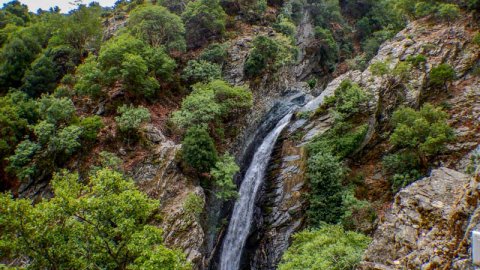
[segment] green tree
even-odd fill
[[[450,3],[443,3],[439,5],[438,10],[438,17],[449,22],[460,16],[460,9],[458,6],[458,5]]]
[[[447,89],[447,84],[452,81],[456,78],[456,73],[454,69],[448,64],[444,63],[431,69],[429,78],[430,80],[430,84],[434,86],[442,86]]]
[[[75,108],[73,103],[71,99],[67,98],[56,98],[51,95],[46,96],[42,96],[42,98],[38,100],[39,113],[43,119],[53,124],[67,123],[72,119],[75,114]]]
[[[226,44],[212,43],[203,51],[199,57],[200,60],[202,60],[217,64],[221,66],[227,61],[228,55],[227,49],[228,45]]]
[[[278,268],[280,270],[293,270],[297,269],[312,270],[339,270],[354,269],[361,260],[364,251],[372,240],[369,237],[355,232],[345,231],[340,225],[323,225],[320,229],[314,230],[306,230],[296,234],[292,244],[285,253]]]
[[[339,222],[343,214],[344,209],[343,202],[343,188],[341,183],[345,176],[345,170],[342,163],[338,161],[338,159],[329,153],[323,152],[319,152],[309,158],[307,175],[311,190],[308,195],[309,207],[307,211],[308,222],[311,226],[318,227],[324,222],[332,224]]]
[[[165,7],[154,5],[145,5],[137,8],[131,12],[128,21],[128,27],[132,33],[134,35],[144,40],[153,47],[165,46],[169,52],[178,51],[185,51],[186,45],[184,36],[185,34],[185,29],[182,20],[176,15],[167,10]]]
[[[447,121],[448,115],[439,108],[427,103],[418,111],[406,107],[402,107],[395,111],[392,117],[392,122],[394,130],[390,137],[390,142],[395,146],[399,148],[405,148],[417,153],[425,165],[426,158],[439,153],[443,150],[446,143],[452,140],[454,136],[452,128],[448,125]]]
[[[41,148],[41,146],[27,139],[19,143],[16,148],[14,154],[8,158],[9,164],[6,171],[14,172],[19,179],[22,180],[27,179],[32,176],[36,173],[38,168],[33,160],[36,154]]]
[[[103,74],[100,68],[99,64],[96,60],[94,56],[90,55],[85,61],[84,63],[77,67],[76,73],[77,81],[74,88],[77,93],[81,95],[87,95],[93,97],[98,97],[105,93],[102,92],[103,80]]]
[[[90,178],[89,185],[82,184],[77,174],[63,172],[55,175],[52,182],[54,197],[33,205],[29,199],[12,199],[10,195],[3,193],[0,197],[1,204],[0,211],[2,217],[0,224],[2,231],[0,238],[2,254],[7,255],[11,258],[23,257],[28,258],[28,267],[35,269],[154,269],[189,269],[190,266],[181,252],[169,250],[162,245],[162,230],[147,223],[154,220],[158,202],[151,199],[135,188],[133,181],[124,178],[122,174],[103,168]]]
[[[200,127],[192,127],[187,130],[185,137],[182,142],[182,159],[190,166],[195,169],[200,173],[210,172],[211,168],[213,168],[218,159],[217,153],[213,139],[210,136],[206,128]]]
[[[219,39],[225,32],[226,19],[227,15],[219,4],[219,0],[199,0],[197,1],[192,1],[188,3],[185,10],[182,14],[182,18],[185,24],[187,44],[189,48],[197,48],[207,43],[211,40]]]
[[[238,194],[236,190],[237,187],[233,181],[235,174],[239,172],[240,168],[236,163],[233,156],[227,153],[228,154],[223,155],[220,160],[216,162],[215,166],[212,168],[210,173],[213,177],[216,189],[217,189],[215,193],[216,197],[224,200],[228,200],[236,197]]]
[[[17,91],[15,92],[9,92],[6,96],[0,97],[0,156],[6,157],[11,154],[16,145],[27,132],[29,123],[28,119],[28,111],[35,111],[35,107],[32,101],[27,98],[26,95]]]
[[[243,87],[232,86],[225,82],[220,80],[215,80],[206,84],[199,83],[193,86],[193,90],[191,94],[185,98],[179,111],[173,113],[172,120],[177,126],[183,129],[194,126],[206,126],[211,123],[222,118],[226,120],[232,119],[233,116],[237,118],[241,114],[247,111],[253,105],[252,100],[252,94],[247,88]]]
[[[128,140],[134,136],[138,133],[141,126],[143,124],[150,121],[150,113],[148,109],[141,106],[136,108],[132,106],[123,105],[116,110],[120,115],[115,117],[115,121],[117,122],[118,128],[121,132],[125,133]]]
[[[103,123],[101,117],[94,115],[96,116],[92,116],[86,117],[80,120],[79,125],[81,127],[82,131],[82,139],[83,139],[87,142],[93,142],[96,140],[99,130],[103,127]]]
[[[275,38],[271,38],[266,36],[258,36],[253,41],[253,47],[250,51],[244,66],[245,75],[250,78],[258,76],[264,72],[274,72],[279,68],[293,61],[296,56],[296,52],[293,46],[291,46],[291,41],[285,37],[280,35]]]
[[[187,81],[191,83],[202,82],[207,82],[218,79],[221,79],[221,69],[218,64],[212,63],[202,60],[199,61],[195,60],[190,60],[187,65],[187,66],[183,71],[182,78]]]

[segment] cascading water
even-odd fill
[[[266,169],[270,159],[271,154],[277,139],[280,134],[287,125],[292,117],[292,113],[289,113],[279,121],[275,127],[265,138],[262,143],[256,151],[248,169],[241,184],[238,200],[235,203],[234,208],[226,236],[223,243],[220,259],[220,270],[238,270],[240,263],[242,251],[250,231],[253,215],[256,196],[263,181]]]

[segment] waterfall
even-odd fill
[[[240,264],[241,256],[245,243],[250,232],[252,221],[256,196],[263,181],[267,166],[276,141],[281,132],[288,125],[293,113],[289,113],[279,121],[275,127],[265,138],[256,151],[242,182],[239,193],[239,197],[235,203],[229,226],[223,244],[220,259],[220,270],[238,270]]]

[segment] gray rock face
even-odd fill
[[[203,246],[205,235],[199,221],[186,212],[183,207],[186,198],[191,194],[196,194],[205,200],[205,196],[202,188],[197,186],[185,176],[177,166],[177,162],[175,157],[181,146],[175,144],[171,141],[165,139],[161,133],[154,127],[146,127],[146,135],[152,142],[157,143],[151,156],[147,157],[133,168],[132,175],[140,189],[148,194],[152,198],[160,200],[160,209],[162,217],[162,222],[158,225],[164,230],[164,240],[168,247],[181,249],[187,254],[187,258],[195,265],[195,269],[199,269],[203,261]]]
[[[382,219],[382,223],[375,233],[373,241],[364,255],[364,260],[358,269],[470,269],[470,267],[462,268],[469,264],[468,246],[471,229],[478,223],[478,218],[471,218],[477,216],[478,183],[465,174],[446,168],[440,168],[432,171],[430,177],[422,179],[403,189],[395,196],[395,200],[391,208]]]

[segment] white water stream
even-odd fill
[[[260,146],[256,151],[242,182],[239,193],[239,197],[235,203],[231,219],[229,225],[228,230],[223,243],[219,270],[238,270],[240,265],[240,260],[245,243],[250,232],[253,216],[256,196],[263,182],[265,173],[275,144],[280,134],[287,125],[292,117],[292,113],[289,113],[279,121],[275,127],[265,138]]]

